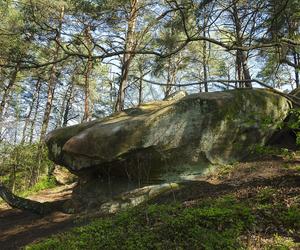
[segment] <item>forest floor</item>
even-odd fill
[[[192,207],[199,201],[227,195],[233,195],[238,201],[249,200],[254,197],[261,197],[258,199],[267,199],[271,202],[279,201],[288,207],[295,206],[300,204],[300,161],[297,159],[289,160],[275,157],[277,158],[272,158],[246,162],[223,167],[217,172],[190,184],[175,193],[176,197],[176,202],[180,202],[186,207]],[[0,249],[15,249],[60,232],[66,231],[71,228],[78,225],[87,224],[86,220],[78,220],[78,215],[70,215],[56,212],[46,217],[42,217],[28,213],[2,206],[0,209]],[[270,235],[286,233],[284,228],[274,226],[273,222],[268,222],[268,228],[263,228],[260,233],[256,234],[251,237],[246,239],[252,245],[252,249],[263,249],[260,247],[270,240]],[[53,189],[43,191],[30,198],[40,201],[54,201],[70,199],[72,186],[63,186]],[[167,193],[152,201],[155,204],[167,204],[174,199],[174,193]],[[292,235],[294,243],[299,244],[300,240],[299,235]],[[276,190],[276,195],[271,193],[271,198],[268,196],[270,192]],[[297,225],[299,225],[300,221],[296,221]],[[297,215],[294,219],[298,220]]]
[[[56,212],[44,217],[28,212],[16,209],[12,209],[7,205],[1,202],[0,207],[0,250],[16,249],[32,242],[39,238],[45,237],[68,229],[76,225],[74,222],[76,216],[59,212]],[[41,191],[27,198],[41,202],[58,202],[70,199],[72,191],[73,185],[71,184]]]

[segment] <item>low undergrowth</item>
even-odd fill
[[[39,192],[40,191],[47,189],[49,189],[53,188],[57,186],[56,180],[52,177],[44,176],[39,179],[39,180],[36,184],[24,191],[18,192],[17,194],[22,197],[26,197]]]
[[[267,187],[254,191],[246,196],[235,193],[215,198],[208,198],[198,201],[180,203],[145,205],[124,211],[114,216],[98,219],[86,226],[76,228],[69,232],[52,237],[37,244],[25,247],[32,250],[45,249],[149,249],[299,249],[300,245],[297,241],[300,230],[300,218],[299,193],[292,190],[283,195],[282,191]]]

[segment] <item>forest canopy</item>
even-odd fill
[[[47,133],[53,129],[93,120],[127,108],[135,107],[147,101],[163,99],[178,90],[184,90],[190,93],[249,87],[262,87],[260,83],[268,87],[289,91],[299,86],[300,52],[300,6],[297,0],[225,0],[103,0],[5,0],[0,2],[1,23],[0,28],[0,133],[3,175],[12,183],[19,171],[27,169],[30,175],[28,185],[35,183],[40,172],[45,170],[47,162],[43,162],[44,147],[39,144],[45,139]],[[21,163],[24,155],[31,159],[29,163]],[[38,170],[31,165],[37,161]]]
[[[88,225],[30,246],[25,249],[292,249],[299,249],[300,221],[300,166],[300,0],[0,0],[0,246],[4,249],[16,249],[39,239],[100,218]]]

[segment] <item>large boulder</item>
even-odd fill
[[[240,160],[249,154],[254,145],[264,145],[270,137],[286,117],[290,109],[291,105],[287,99],[273,92],[264,89],[239,89],[230,91],[194,94],[173,99],[144,104],[136,108],[129,109],[105,118],[82,124],[56,130],[48,135],[46,141],[49,149],[50,157],[55,163],[66,166],[72,173],[79,175],[110,175],[120,177],[125,177],[141,181],[151,181],[175,175],[178,176],[184,172],[197,170],[200,172],[206,169],[209,164],[225,164]]]

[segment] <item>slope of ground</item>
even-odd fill
[[[112,217],[103,217],[86,226],[77,228],[64,234],[56,236],[37,244],[28,246],[27,249],[168,249],[300,249],[300,168],[297,161],[288,161],[280,159],[241,163],[222,168],[219,172],[205,178],[182,184],[179,190],[171,191],[139,207],[121,212]]]
[[[21,211],[16,209],[12,209],[3,203],[0,206],[0,249],[16,249],[29,243],[39,238],[48,236],[54,233],[63,231],[75,225],[73,222],[74,220],[74,216],[57,212],[44,217],[27,212]],[[46,190],[44,190],[28,198],[42,202],[62,202],[69,199],[72,191],[73,185],[66,185]]]

